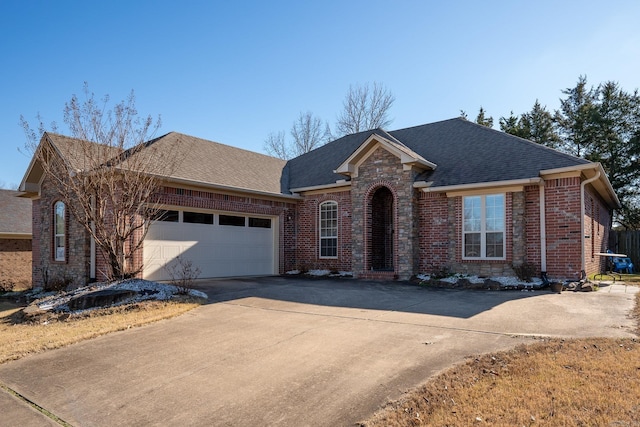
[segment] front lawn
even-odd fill
[[[7,301],[0,301],[0,363],[21,358],[27,355],[44,351],[50,349],[57,348],[116,331],[120,331],[180,315],[202,304],[205,300],[192,298],[191,299],[163,301],[145,301],[116,307],[94,310],[75,315],[39,316],[33,319],[27,319],[21,312],[22,307]]]

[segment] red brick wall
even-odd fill
[[[86,284],[89,278],[90,257],[89,252],[89,235],[78,222],[74,220],[68,208],[66,210],[66,228],[65,261],[55,261],[53,251],[53,204],[60,199],[57,190],[45,180],[41,186],[41,198],[33,202],[33,259],[32,282],[34,287],[44,286],[45,279],[50,282],[61,281],[66,281],[72,286],[80,286]]]
[[[580,178],[576,177],[553,179],[545,182],[545,200],[547,247],[547,271],[550,278],[568,278],[579,279],[581,272],[581,235]]]
[[[442,269],[450,264],[449,249],[452,243],[450,238],[449,209],[448,197],[443,193],[427,193],[421,192],[419,200],[419,249],[420,253],[419,260],[419,272],[434,272]]]
[[[18,286],[22,288],[30,287],[32,282],[32,239],[0,239],[0,285],[7,286]]]
[[[537,273],[541,273],[541,250],[540,227],[540,186],[528,186],[524,188],[525,198],[525,225],[526,247],[526,262],[537,266]]]
[[[300,270],[321,269],[344,271],[352,271],[352,261],[351,254],[352,250],[351,237],[352,230],[351,217],[351,197],[349,191],[341,191],[307,196],[297,205],[297,226],[295,243],[296,251],[296,257],[295,268]],[[338,259],[319,258],[319,238],[318,234],[319,222],[319,205],[326,201],[334,201],[338,203]]]
[[[584,201],[585,205],[584,225],[585,245],[585,269],[587,275],[599,272],[605,267],[605,259],[594,254],[600,252],[605,252],[608,248],[608,242],[611,219],[611,214],[606,205],[594,191],[587,185]]]

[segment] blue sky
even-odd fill
[[[81,95],[84,81],[99,98],[108,93],[113,101],[121,101],[134,89],[140,114],[163,117],[159,134],[176,131],[260,152],[269,132],[289,129],[300,112],[310,111],[333,125],[350,85],[378,81],[395,94],[391,130],[457,117],[463,109],[472,120],[481,105],[494,118],[495,128],[500,116],[528,111],[537,99],[550,110],[558,108],[562,89],[574,86],[581,74],[593,85],[613,79],[629,92],[640,86],[640,1],[618,1],[400,1],[214,1],[58,1],[1,0],[0,9],[0,187],[19,185],[31,158],[17,151],[25,146],[25,135],[18,123],[21,114],[34,124],[37,113],[62,126],[62,109],[73,93]]]

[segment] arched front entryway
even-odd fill
[[[371,200],[371,221],[369,241],[371,245],[369,253],[369,263],[371,270],[378,271],[394,271],[394,198],[392,192],[386,187],[379,187],[373,194]]]

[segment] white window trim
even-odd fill
[[[318,255],[320,259],[338,259],[338,241],[339,237],[338,210],[338,203],[332,200],[328,200],[321,203],[318,207]],[[335,236],[326,237],[322,237],[322,207],[326,205],[331,205],[335,206],[336,216],[336,223]],[[322,241],[325,240],[335,240],[336,244],[336,256],[328,256],[322,255]]]
[[[66,261],[66,205],[61,201],[56,201],[54,204],[54,225],[53,229],[54,233],[53,247],[54,253],[54,260],[60,262]],[[63,233],[58,233],[58,216],[57,211],[60,204],[63,210],[62,220],[63,224]],[[63,246],[59,248],[57,243],[60,237],[62,238]]]
[[[493,193],[491,194],[482,194],[471,196],[462,196],[462,228],[461,244],[462,260],[488,260],[495,261],[506,260],[506,243],[507,239],[506,226],[506,193]],[[501,231],[503,234],[503,257],[486,257],[486,236],[487,232],[486,227],[486,196],[497,196],[502,195],[503,228]],[[481,237],[480,245],[481,255],[478,257],[470,257],[465,255],[465,236],[467,233],[464,228],[465,224],[464,199],[467,197],[480,197],[481,201],[481,228],[479,232]],[[478,231],[470,231],[469,234],[473,234],[478,233]],[[489,231],[492,232],[499,232],[497,231]]]

